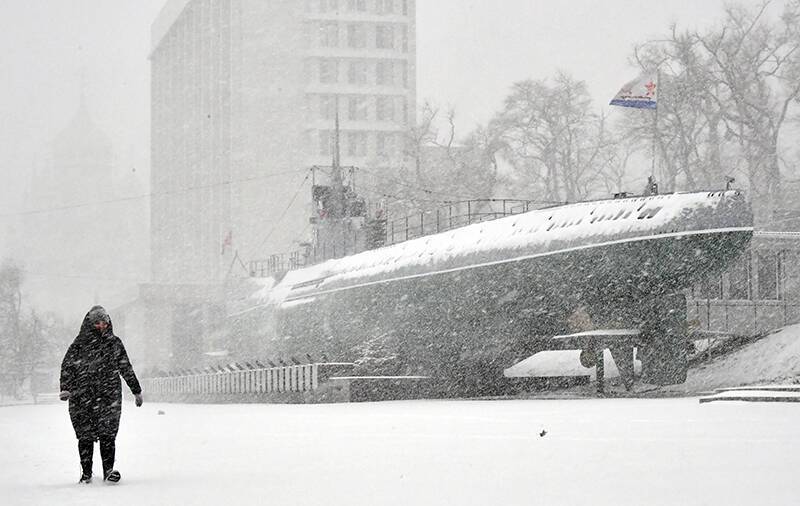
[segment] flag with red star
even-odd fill
[[[622,88],[610,102],[611,105],[644,109],[657,109],[657,93],[658,85],[656,77],[651,75],[643,75],[638,78],[624,85]]]
[[[232,245],[232,232],[233,231],[229,230],[228,231],[222,242],[221,251],[221,255],[225,254],[226,247],[231,247]]]

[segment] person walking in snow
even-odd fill
[[[137,408],[143,404],[141,388],[121,340],[114,335],[111,319],[103,307],[94,305],[85,317],[78,335],[68,349],[62,363],[60,381],[60,400],[69,402],[69,414],[77,439],[82,472],[79,483],[90,483],[92,478],[92,463],[95,441],[99,441],[103,470],[103,479],[116,484],[122,476],[114,469],[115,451],[115,440],[119,427],[122,394],[120,374],[134,395]]]

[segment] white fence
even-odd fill
[[[290,366],[217,372],[188,375],[148,378],[143,380],[143,390],[157,397],[179,395],[267,394],[289,392],[310,392],[318,389],[321,382],[326,381],[330,370],[340,370],[344,367],[353,367],[348,363],[316,363]]]

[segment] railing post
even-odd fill
[[[304,381],[304,367],[300,365],[297,366],[298,371],[297,384],[297,391],[303,391]]]
[[[438,206],[436,209],[436,232],[439,233],[440,231],[440,212]]]

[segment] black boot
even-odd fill
[[[116,483],[120,481],[121,477],[120,473],[116,470],[111,470],[107,472],[106,472],[104,477],[104,481],[107,481],[111,483]]]
[[[115,458],[115,439],[108,437],[100,437],[100,451],[103,464],[104,476],[104,481],[115,483],[120,481],[121,476],[119,472],[113,469]]]
[[[78,442],[79,453],[82,472],[79,483],[90,483],[92,476],[92,465],[94,442],[92,439],[80,439]]]

